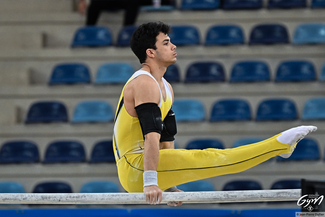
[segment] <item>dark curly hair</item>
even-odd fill
[[[131,38],[130,42],[130,46],[135,55],[137,56],[141,64],[145,62],[147,58],[146,50],[149,48],[155,49],[156,50],[157,48],[155,44],[157,39],[156,38],[161,32],[165,34],[168,34],[170,30],[170,26],[167,25],[161,22],[150,22],[141,25],[136,29]]]

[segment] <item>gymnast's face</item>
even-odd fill
[[[167,34],[161,33],[157,36],[156,46],[157,48],[155,51],[155,56],[157,61],[167,64],[167,66],[172,64],[176,62],[177,58],[176,47],[171,41],[169,36]]]

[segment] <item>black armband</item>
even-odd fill
[[[144,136],[149,133],[152,132],[156,132],[160,134],[163,129],[163,125],[162,117],[160,109],[156,103],[144,103],[135,107],[141,127]]]
[[[175,139],[174,137],[177,133],[177,128],[176,123],[175,114],[171,108],[164,120],[164,127],[161,133],[161,137],[160,142],[170,141],[174,141]]]

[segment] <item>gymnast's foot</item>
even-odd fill
[[[279,136],[277,138],[278,141],[282,143],[287,144],[292,146],[291,151],[292,149],[291,153],[287,154],[281,154],[280,156],[284,158],[289,158],[294,150],[296,146],[297,143],[301,140],[307,135],[311,132],[313,132],[317,130],[317,127],[313,126],[300,126],[298,127],[292,128],[285,131]]]

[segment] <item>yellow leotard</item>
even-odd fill
[[[290,153],[292,146],[279,142],[276,135],[266,140],[256,143],[231,149],[214,149],[196,150],[174,149],[162,149],[159,153],[159,161],[157,169],[158,175],[158,185],[163,190],[184,183],[212,177],[222,175],[240,172],[250,168],[278,155],[283,154]],[[133,117],[128,114],[123,103],[123,99],[124,87],[119,101],[115,117],[114,133],[113,138],[113,145],[118,171],[119,180],[124,189],[129,192],[143,192],[143,159],[144,139],[139,121],[137,117]],[[159,106],[162,114],[162,118],[165,118],[172,105],[172,95],[166,81],[164,80],[166,92],[166,100],[164,101],[161,94]],[[156,81],[150,73],[142,70],[139,70],[132,76],[126,84],[138,76],[144,74],[150,76]]]

